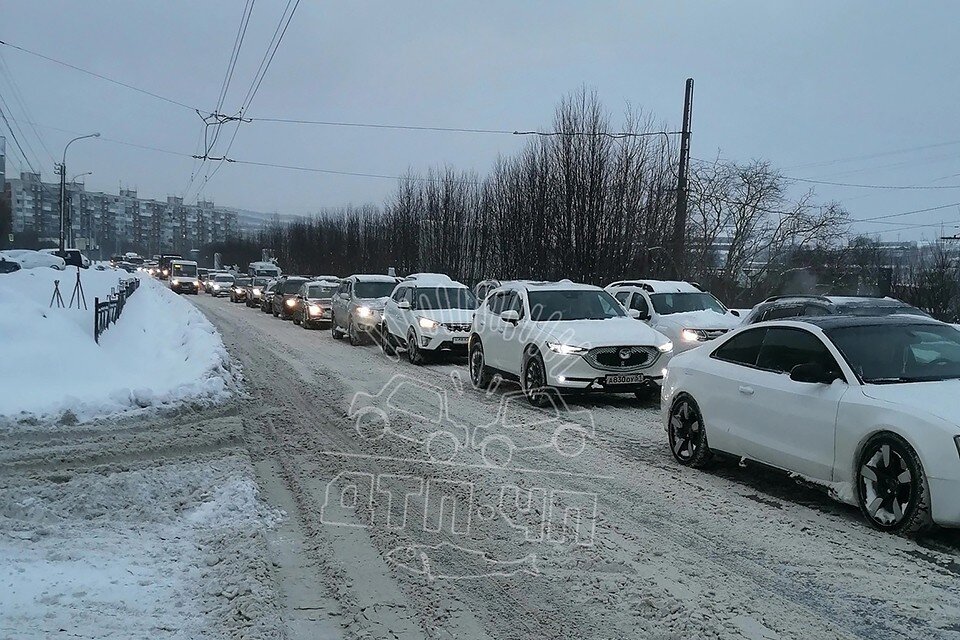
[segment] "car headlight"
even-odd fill
[[[374,314],[371,308],[367,306],[360,306],[357,310],[358,316],[364,318],[370,317]]]
[[[688,342],[696,342],[701,341],[705,339],[705,334],[699,330],[686,328],[681,331],[680,337],[683,341]]]
[[[296,300],[293,298],[288,298],[285,303],[288,307],[292,307],[296,305]]]
[[[323,310],[320,306],[315,304],[311,304],[309,307],[309,313],[312,315],[319,315],[321,314]]]
[[[220,289],[220,285],[218,284],[213,284],[212,287],[212,289],[218,290]]]
[[[259,296],[260,294],[261,296],[261,289],[258,288],[254,288],[252,291],[253,295]]]
[[[561,355],[577,355],[582,354],[588,351],[589,348],[554,342],[548,342],[547,345],[550,350]]]
[[[658,350],[662,353],[667,353],[673,350],[674,346],[672,342],[668,340],[668,342],[658,346]]]
[[[165,268],[162,272],[164,276],[169,275],[169,271],[166,269]]]
[[[419,326],[423,329],[428,330],[434,330],[439,327],[440,323],[435,320],[425,317],[419,317],[418,322]]]
[[[172,284],[175,285],[179,285],[180,283],[179,279],[176,279],[176,278],[172,280]]]

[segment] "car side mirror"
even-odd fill
[[[511,309],[501,311],[500,316],[501,320],[513,324],[517,324],[520,319],[520,315],[518,311]]]
[[[397,303],[398,308],[404,310],[408,310],[412,307],[410,301],[406,300],[402,300]]]
[[[736,317],[740,317],[741,315],[739,311],[737,310],[732,309],[728,311],[730,312],[730,314]]]
[[[817,363],[807,363],[797,365],[790,370],[790,379],[794,381],[803,383],[826,384],[830,384],[839,376],[834,372],[826,370],[823,366]]]

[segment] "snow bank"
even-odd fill
[[[127,410],[188,401],[208,402],[223,399],[236,388],[237,376],[230,368],[229,357],[216,330],[195,307],[154,279],[142,277],[139,290],[130,297],[119,321],[101,336],[100,346],[93,341],[93,297],[104,299],[119,281],[133,276],[118,270],[85,270],[80,272],[89,310],[48,308],[55,280],[59,279],[64,302],[68,304],[77,272],[33,269],[0,276],[0,390],[0,425],[23,421],[82,421]]]
[[[186,640],[232,637],[278,637],[279,620],[272,608],[273,595],[264,560],[263,531],[277,523],[283,516],[260,501],[247,457],[238,456],[213,461],[173,463],[122,471],[82,472],[55,478],[18,478],[0,486],[0,581],[5,595],[0,600],[0,637],[27,640],[58,637],[150,639],[160,637]],[[217,516],[198,519],[192,516],[199,512]]]

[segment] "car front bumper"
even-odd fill
[[[650,365],[641,369],[624,372],[607,371],[593,367],[580,355],[564,355],[549,351],[543,355],[547,381],[550,386],[562,389],[578,390],[582,391],[631,392],[647,388],[662,381],[667,360],[661,355]],[[619,376],[629,376],[629,378],[616,378]]]
[[[175,284],[171,282],[170,287],[171,290],[177,292],[198,292],[200,288],[196,283],[188,282],[181,282]]]
[[[383,318],[381,310],[372,310],[369,316],[360,316],[359,313],[355,313],[354,316],[357,328],[361,331],[369,333],[378,332]]]
[[[420,337],[420,347],[423,350],[434,351],[444,351],[461,352],[466,353],[469,340],[469,332],[452,331],[443,327],[437,329],[429,332],[422,330]]]
[[[960,479],[943,479],[930,477],[928,482],[931,504],[931,516],[936,524],[948,527],[960,527]]]

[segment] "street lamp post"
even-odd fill
[[[69,141],[65,147],[63,152],[62,161],[59,168],[60,176],[60,191],[59,206],[60,222],[59,245],[59,252],[62,258],[65,254],[65,204],[66,174],[65,161],[67,150],[72,143],[78,140],[95,137],[100,137],[100,132],[94,133],[77,137]]]

